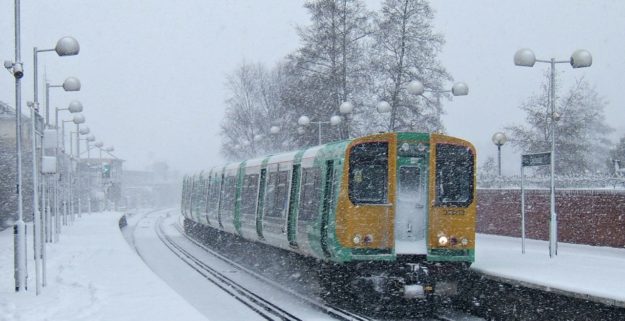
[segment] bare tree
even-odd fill
[[[344,101],[357,99],[361,97],[362,88],[366,86],[368,75],[364,57],[364,41],[369,33],[369,14],[361,0],[318,0],[305,2],[305,6],[311,14],[312,25],[298,30],[303,46],[294,54],[289,57],[293,62],[300,80],[299,84],[312,94],[305,100],[301,100],[302,106],[309,116],[316,120],[327,121],[332,115],[337,114],[340,104]],[[346,120],[342,125],[338,136],[332,135],[332,131],[327,131],[329,140],[349,136],[350,115]]]
[[[604,109],[607,103],[584,79],[580,79],[562,96],[556,95],[556,112],[560,115],[560,119],[556,122],[556,151],[555,156],[557,173],[569,175],[577,175],[589,172],[594,173],[605,169],[605,160],[608,154],[609,141],[606,137],[614,130],[605,123]],[[552,132],[549,99],[548,75],[546,75],[539,94],[532,96],[525,101],[519,108],[526,112],[526,124],[510,126],[506,128],[511,134],[511,143],[517,148],[524,152],[542,152],[551,150],[551,138]]]
[[[280,132],[274,134],[270,132],[272,126],[282,127],[293,122],[293,115],[283,103],[282,97],[287,89],[288,81],[284,65],[279,64],[270,72],[262,64],[249,64],[243,63],[232,74],[228,76],[227,87],[230,92],[230,96],[226,101],[227,108],[225,118],[222,123],[222,152],[228,159],[238,159],[252,157],[276,151],[284,150],[293,146],[293,141],[289,135],[289,131],[281,128]]]
[[[441,94],[437,94],[433,97],[416,97],[407,93],[406,86],[410,81],[419,80],[428,88],[437,91],[442,90],[442,83],[451,79],[450,75],[445,71],[437,57],[444,42],[443,36],[435,33],[432,29],[433,12],[427,1],[421,0],[386,0],[383,5],[381,13],[375,20],[375,26],[372,64],[375,72],[375,89],[377,97],[388,102],[391,106],[391,116],[389,124],[386,129],[395,130],[443,131],[443,126],[440,119],[442,111],[440,103]]]

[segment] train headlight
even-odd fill
[[[467,246],[469,242],[470,241],[466,238],[462,238],[461,240],[461,244],[464,246]]]
[[[438,245],[441,246],[445,246],[447,245],[449,241],[447,237],[443,235],[444,236],[439,236],[438,241]]]
[[[369,244],[373,242],[373,236],[370,234],[366,234],[364,238],[364,242],[365,244]]]
[[[361,240],[361,236],[358,234],[356,234],[353,238],[353,243],[356,244],[360,244]]]

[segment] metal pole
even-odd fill
[[[81,186],[81,178],[79,174],[80,166],[80,151],[79,124],[76,124],[76,152],[77,150],[76,157],[76,172],[77,186],[76,193],[78,204],[78,216],[80,219],[81,215],[81,193],[82,195]]]
[[[501,144],[497,144],[498,150],[498,176],[501,176]]]
[[[33,200],[32,202],[34,219],[33,222],[34,249],[35,271],[36,294],[39,295],[41,291],[41,285],[42,287],[40,276],[42,272],[41,269],[41,250],[43,246],[41,228],[42,224],[41,219],[41,214],[39,209],[38,180],[37,159],[36,155],[37,151],[36,144],[37,140],[36,125],[36,115],[35,104],[31,109],[31,127],[32,153],[33,151],[32,160],[33,190]]]
[[[551,127],[552,131],[551,134],[552,138],[551,145],[551,159],[550,163],[551,168],[550,186],[550,234],[549,253],[552,259],[557,253],[557,216],[555,206],[555,129],[556,129],[554,117],[555,109],[555,59],[551,58],[550,64],[551,68],[550,83],[550,98],[551,120]]]
[[[57,162],[56,166],[57,168],[56,170],[57,174],[54,181],[55,181],[54,209],[55,227],[56,225],[55,234],[55,243],[59,241],[59,237],[61,230],[60,232],[61,227],[59,215],[60,214],[59,207],[59,196],[60,186],[59,181],[61,177],[60,171],[59,158],[59,135],[58,116],[59,108],[55,108],[55,124],[56,138],[55,157]]]
[[[46,102],[45,106],[46,114],[46,125],[50,124],[49,123],[49,93],[50,85],[46,80],[46,97],[45,95]]]
[[[16,188],[17,194],[17,202],[18,217],[14,227],[14,270],[15,288],[16,292],[24,292],[27,288],[27,270],[26,266],[27,262],[26,255],[26,235],[27,231],[23,218],[22,174],[21,140],[21,88],[20,77],[15,77],[16,138],[16,156],[17,178]],[[15,27],[15,64],[21,64],[20,13],[20,0],[15,0],[14,5]]]
[[[73,147],[73,142],[72,133],[70,130],[69,138],[70,136],[69,142],[70,140],[70,151],[69,170],[70,175],[69,178],[69,192],[70,208],[71,220],[69,221],[73,222],[75,218],[75,211],[74,194],[74,190],[73,192],[74,187],[72,183],[73,178],[72,169],[72,155],[74,150]]]
[[[524,180],[524,167],[525,166],[521,165],[521,229],[522,249],[522,253],[525,254],[525,201]]]
[[[318,145],[321,145],[321,123],[320,121],[316,123],[318,123]]]
[[[99,167],[101,172],[102,170],[103,165],[102,158],[102,147],[98,147],[99,151],[99,162],[100,166]],[[103,192],[104,190],[102,174],[100,171],[99,179],[100,183],[99,183],[101,191],[104,194]],[[105,207],[105,199],[101,200],[99,205],[100,207],[100,212],[103,212]]]

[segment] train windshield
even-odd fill
[[[383,204],[387,203],[387,192],[388,186],[387,182],[388,176],[388,142],[373,142],[360,144],[353,147],[350,152],[349,158],[349,196],[352,203],[357,204]]]
[[[472,150],[464,146],[448,144],[438,144],[436,154],[436,206],[448,206],[467,207],[473,200],[474,178],[474,156]]]

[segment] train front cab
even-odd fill
[[[336,213],[336,235],[339,245],[336,251],[338,259],[347,262],[374,262],[380,264],[368,264],[369,268],[379,267],[382,273],[395,272],[388,269],[413,270],[406,278],[406,285],[411,282],[426,282],[414,280],[416,275],[428,269],[433,278],[439,281],[453,274],[461,273],[474,260],[475,228],[475,151],[472,145],[465,141],[444,135],[412,133],[389,133],[369,136],[352,141],[346,151],[345,168]],[[440,282],[441,293],[445,282]]]

